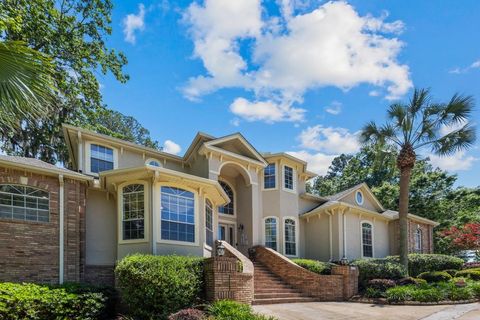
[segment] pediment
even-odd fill
[[[205,147],[213,149],[217,151],[235,155],[255,161],[262,162],[260,163],[266,164],[265,159],[261,155],[241,134],[237,133],[232,135],[221,138],[216,139],[205,143]]]

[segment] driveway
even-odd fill
[[[294,320],[298,319],[307,320],[322,320],[326,319],[345,320],[357,319],[380,320],[415,320],[419,319],[428,320],[448,320],[452,319],[465,320],[476,320],[480,319],[480,303],[456,305],[416,306],[398,306],[340,302],[311,302],[307,303],[278,304],[253,306],[254,310],[259,313],[274,316],[281,320]]]

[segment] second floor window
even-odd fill
[[[276,175],[275,168],[276,168],[275,164],[269,164],[264,170],[264,189],[272,189],[276,188]]]
[[[91,144],[91,148],[90,159],[91,166],[90,171],[93,173],[97,173],[108,170],[112,170],[114,167],[114,162],[113,149],[99,145]]]
[[[233,189],[226,183],[222,181],[218,181],[229,198],[230,202],[224,206],[222,206],[218,208],[218,212],[222,214],[233,215],[235,214],[234,207],[234,196]]]
[[[293,168],[292,168],[288,166],[284,166],[284,188],[286,189],[293,190],[294,188],[294,179]]]

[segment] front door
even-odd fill
[[[235,246],[235,234],[234,236],[235,229],[234,225],[230,224],[223,223],[219,223],[218,230],[218,239],[221,240],[228,242],[230,245]]]

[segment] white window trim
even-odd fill
[[[233,241],[235,249],[237,247],[236,244],[238,243],[237,238],[237,233],[238,229],[236,220],[232,220],[220,219],[220,217],[217,223],[217,227],[215,236],[216,236],[218,240],[218,225],[222,224],[231,226],[235,227],[233,229],[233,234],[234,238]]]
[[[209,250],[211,251],[213,250],[212,246],[208,245],[207,242],[207,237],[206,218],[206,212],[207,200],[209,201],[212,207],[212,236],[213,242],[214,244],[216,239],[215,234],[215,206],[213,201],[209,198],[205,196],[204,199],[204,207],[203,205],[204,211],[203,209],[204,217],[204,248]]]
[[[199,235],[200,229],[199,225],[201,220],[200,219],[200,213],[205,211],[198,208],[205,202],[200,202],[198,193],[195,189],[182,185],[184,184],[176,183],[160,182],[162,183],[156,183],[154,190],[155,190],[155,197],[158,197],[158,212],[153,213],[158,216],[157,226],[155,231],[158,235],[157,240],[156,240],[158,244],[164,243],[165,244],[171,244],[183,246],[192,246],[199,247]],[[194,193],[194,214],[195,224],[194,228],[195,232],[195,237],[194,242],[188,242],[173,240],[166,240],[161,238],[161,210],[162,206],[161,201],[161,187],[172,187],[182,189]]]
[[[101,142],[93,141],[86,141],[85,144],[85,174],[91,175],[97,177],[99,176],[99,174],[94,172],[91,172],[91,145],[93,144],[109,148],[113,150],[113,169],[117,169],[118,167],[118,149],[110,145]]]
[[[296,169],[294,166],[286,165],[288,164],[283,164],[282,167],[282,188],[284,191],[296,194],[297,192],[297,174]],[[293,181],[293,189],[290,189],[286,188],[285,183],[285,167],[288,167],[292,169]]]
[[[46,209],[36,209],[39,210],[44,211],[48,211],[48,221],[43,221],[22,219],[6,218],[0,218],[0,220],[12,222],[24,222],[38,224],[48,224],[52,222],[51,217],[51,204],[52,204],[50,191],[33,185],[15,183],[3,182],[0,185],[16,186],[21,187],[26,187],[46,192],[48,195],[48,210]],[[28,208],[25,206],[21,207],[17,206],[14,206],[12,202],[12,206],[7,206],[13,209],[14,208]],[[31,198],[33,197],[38,198],[38,197],[19,194],[13,194],[19,196],[17,195],[23,196],[27,198],[29,197]],[[5,194],[10,194],[12,195],[12,193],[7,193]]]
[[[149,242],[149,238],[150,222],[149,224],[150,209],[149,211],[150,205],[149,196],[150,194],[149,189],[149,185],[146,181],[140,180],[134,180],[132,181],[124,182],[118,186],[117,191],[118,196],[117,197],[118,226],[117,230],[118,236],[118,243],[123,244],[140,243]],[[124,240],[123,237],[123,187],[133,184],[140,184],[144,186],[144,239],[130,239]]]
[[[261,172],[262,172],[261,177],[261,190],[264,191],[274,191],[279,189],[279,181],[278,176],[279,178],[278,170],[278,166],[277,162],[272,162],[274,163],[267,163],[270,164],[268,165],[273,164],[275,168],[275,188],[265,188],[265,170],[264,172],[265,167]]]
[[[220,177],[218,179],[219,183],[221,181],[226,184],[231,188],[233,195],[233,206],[234,214],[232,215],[221,213],[219,209],[218,211],[218,206],[217,209],[219,218],[220,217],[227,217],[236,218],[237,216],[237,194],[235,189],[230,182]]]
[[[155,158],[149,158],[145,161],[145,165],[149,165],[149,162],[154,161],[158,162],[159,164],[158,168],[159,167],[163,167],[163,165],[161,161]]]
[[[374,237],[375,231],[375,227],[373,222],[368,220],[362,220],[360,223],[360,234],[361,252],[361,256],[366,259],[375,258],[375,235]],[[372,257],[368,257],[364,256],[363,243],[363,224],[365,223],[371,225],[372,239]]]
[[[285,256],[294,258],[299,256],[299,222],[297,217],[291,216],[284,216],[282,220],[282,228],[283,248],[283,252]],[[296,255],[287,255],[286,252],[286,243],[285,230],[286,230],[285,226],[285,222],[287,219],[291,219],[291,220],[295,221],[295,249]]]
[[[267,219],[272,218],[274,218],[276,222],[276,228],[277,232],[276,237],[276,247],[274,250],[278,252],[278,250],[280,239],[279,230],[283,230],[282,229],[279,225],[279,218],[276,216],[268,216],[263,218],[262,219],[262,232],[263,244],[266,248],[266,234],[265,230],[266,224],[265,224]]]
[[[363,205],[365,201],[365,197],[362,191],[361,190],[357,190],[355,193],[354,198],[355,196],[355,202],[359,205]],[[361,202],[358,202],[357,197],[358,192],[361,196],[362,200]]]

